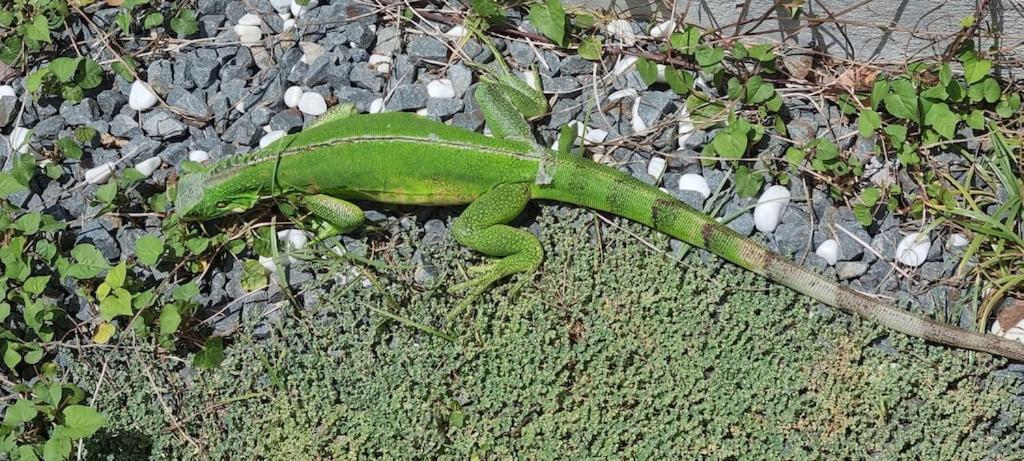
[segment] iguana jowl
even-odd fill
[[[544,256],[538,239],[528,231],[507,226],[532,199],[552,200],[603,211],[638,222],[698,247],[824,303],[873,320],[893,330],[941,344],[987,352],[1024,362],[1024,344],[943,324],[867,296],[819,276],[748,239],[662,191],[607,166],[537,145],[524,117],[541,116],[548,109],[543,95],[505,72],[485,79],[474,93],[493,137],[449,126],[409,113],[362,115],[330,112],[304,131],[283,138],[261,150],[221,162],[205,172],[185,175],[179,183],[175,207],[184,219],[200,220],[247,210],[263,199],[275,196],[292,200],[344,233],[358,227],[365,217],[352,200],[419,205],[469,205],[453,223],[452,234],[459,243],[497,259],[472,271],[478,276],[460,285],[474,297],[505,276],[536,271]]]

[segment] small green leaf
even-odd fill
[[[916,122],[920,120],[920,116],[918,110],[918,99],[916,90],[912,82],[906,79],[896,79],[891,84],[891,92],[884,97],[885,106],[887,111],[894,116],[904,119]]]
[[[86,243],[77,245],[71,250],[71,254],[74,259],[75,263],[70,266],[68,270],[68,275],[78,279],[85,279],[94,277],[103,271],[109,269],[109,264],[103,255],[94,245]]]
[[[602,59],[603,45],[599,38],[591,36],[582,40],[577,51],[582,58],[593,61],[598,61]]]
[[[136,240],[135,246],[135,253],[140,263],[149,266],[155,265],[159,260],[164,250],[164,244],[161,239],[152,235],[145,235]]]
[[[114,22],[120,28],[123,33],[127,35],[131,33],[131,25],[132,17],[131,13],[127,10],[122,10],[119,14],[115,16]]]
[[[735,179],[736,191],[739,196],[745,198],[752,197],[758,193],[763,185],[765,179],[763,174],[758,172],[751,172],[746,165],[740,165],[736,170]]]
[[[556,44],[560,45],[564,44],[566,28],[565,13],[560,0],[548,0],[544,3],[538,3],[531,6],[529,10],[529,19],[536,29],[542,33]]]
[[[853,211],[854,215],[857,222],[862,226],[867,227],[871,225],[873,221],[873,213],[871,208],[863,204],[854,204]]]
[[[51,43],[50,32],[48,22],[45,16],[38,14],[33,17],[31,22],[25,24],[25,34],[26,38],[40,42]]]
[[[102,70],[97,62],[91,58],[87,57],[82,60],[75,78],[75,81],[80,88],[86,90],[98,87],[103,81],[103,74]]]
[[[18,399],[14,404],[6,407],[3,425],[15,426],[32,420],[38,415],[38,411],[32,401],[27,399]]]
[[[14,228],[25,234],[31,235],[38,231],[39,229],[42,218],[42,214],[38,212],[34,212],[30,213],[27,213],[18,218],[14,223]]]
[[[694,84],[694,78],[693,74],[687,71],[674,68],[674,67],[667,66],[665,70],[665,80],[676,94],[684,95],[689,93],[692,89]]]
[[[770,84],[766,84],[760,76],[753,76],[747,81],[746,90],[747,102],[750,104],[759,104],[770,99],[775,93],[774,87]]]
[[[80,159],[83,153],[82,149],[73,139],[64,137],[58,140],[56,145],[65,158]]]
[[[992,65],[991,61],[990,61],[972,56],[971,59],[966,60],[963,64],[967,84],[972,84],[979,81],[988,75],[991,69]]]
[[[948,63],[944,63],[940,66],[939,73],[939,79],[942,86],[948,86],[952,79],[951,71],[950,67]]]
[[[183,285],[176,287],[172,290],[172,297],[176,300],[186,302],[191,301],[199,295],[199,290],[197,285],[193,280]]]
[[[43,446],[43,461],[62,461],[68,459],[71,453],[72,447],[71,441],[65,437],[50,437]]]
[[[657,66],[654,62],[645,58],[642,58],[636,61],[636,68],[641,78],[645,84],[649,86],[655,83],[657,80],[658,75]]]
[[[221,337],[214,337],[207,340],[202,350],[196,354],[193,361],[193,365],[197,368],[202,369],[213,369],[220,365],[224,358],[223,345],[223,341]]]
[[[134,313],[131,306],[132,298],[131,293],[122,288],[116,288],[112,293],[101,300],[99,306],[99,311],[102,318],[108,322],[119,316],[129,316]]]
[[[699,47],[695,53],[695,57],[698,63],[703,67],[711,67],[721,62],[725,55],[725,51],[723,49],[714,47]]]
[[[59,57],[50,62],[47,67],[59,82],[69,82],[74,76],[79,64],[81,58]]]
[[[112,181],[97,187],[95,194],[95,201],[102,204],[111,204],[116,198],[118,190],[117,183]]]
[[[143,23],[143,27],[147,29],[151,29],[162,25],[164,21],[164,17],[161,13],[157,12],[153,12],[146,15]]]
[[[589,14],[581,13],[576,13],[573,18],[573,22],[576,27],[582,29],[589,29],[593,27],[596,23],[596,19],[593,15]]]
[[[881,197],[881,190],[876,187],[870,187],[863,190],[860,196],[861,201],[866,205],[870,207],[875,205]]]
[[[875,131],[881,127],[881,120],[879,115],[875,110],[864,108],[866,109],[861,110],[860,114],[857,120],[859,133],[862,137],[867,138],[873,135]]]
[[[925,125],[931,127],[942,136],[947,139],[952,139],[955,135],[956,126],[960,119],[958,116],[951,111],[946,103],[936,103],[930,109],[925,117]]]
[[[712,142],[715,151],[722,157],[729,159],[736,159],[740,158],[745,154],[747,146],[747,138],[746,134],[735,129],[730,128],[736,125],[730,125],[730,126],[719,130],[715,133],[715,137]]]
[[[101,428],[107,425],[107,421],[104,416],[92,408],[81,405],[72,405],[65,408],[62,413],[64,418],[63,423],[66,429],[63,433],[64,436],[73,440],[82,439],[92,435]]]
[[[883,100],[883,99],[888,92],[890,86],[889,81],[883,78],[878,78],[873,85],[870,98],[871,102],[871,107],[873,110],[877,110],[879,105]]]
[[[177,306],[170,304],[163,307],[160,314],[158,322],[159,324],[159,334],[162,336],[167,336],[172,334],[177,331],[182,319],[177,307]],[[244,273],[243,275],[243,285],[244,283]]]
[[[112,288],[119,288],[123,287],[126,280],[127,272],[126,262],[122,261],[121,262],[109,270],[104,279],[105,283]]]
[[[701,33],[700,29],[693,25],[688,25],[683,31],[673,33],[670,38],[670,44],[672,48],[684,54],[693,54],[694,51],[699,44],[701,36]]]
[[[0,172],[0,196],[5,198],[12,194],[28,189],[27,187],[18,182],[11,174],[4,172]]]
[[[1000,98],[1001,94],[1001,89],[995,78],[989,77],[983,79],[979,84],[981,85],[983,98],[986,102],[993,103],[997,102]]]
[[[245,291],[250,292],[260,290],[268,285],[268,280],[265,267],[254,259],[246,259],[243,263],[241,278],[241,286]]]
[[[192,35],[198,32],[198,25],[195,13],[189,9],[183,9],[171,20],[170,25],[171,29],[180,36],[185,37]]]
[[[126,55],[121,57],[122,60],[116,61],[111,64],[111,68],[114,72],[116,74],[126,81],[132,81],[136,78],[132,73],[136,68],[136,64],[133,58]]]

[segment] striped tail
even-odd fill
[[[666,193],[609,167],[578,158],[560,156],[552,184],[537,186],[535,198],[557,200],[611,213],[640,223],[692,245],[703,248],[729,261],[830,306],[873,320],[890,329],[940,344],[985,352],[1024,362],[1024,343],[966,330],[902,310],[893,304],[877,300],[822,277],[746,238]]]

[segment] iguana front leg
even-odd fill
[[[485,193],[467,207],[465,211],[454,221],[452,230],[453,236],[459,243],[488,256],[501,257],[497,261],[472,269],[471,272],[481,274],[472,279],[455,286],[455,290],[469,290],[467,301],[476,297],[497,281],[507,276],[517,273],[527,273],[535,271],[543,260],[543,250],[537,237],[525,230],[504,225],[520,214],[531,198],[529,184],[504,184],[496,187]]]

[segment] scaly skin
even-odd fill
[[[968,331],[907,312],[825,279],[781,257],[665,193],[616,170],[575,156],[554,152],[533,143],[522,115],[545,111],[544,99],[530,98],[529,88],[499,77],[484,83],[475,95],[496,138],[447,126],[412,114],[398,113],[367,115],[330,114],[308,130],[283,138],[261,151],[219,164],[208,172],[188,175],[180,181],[176,209],[186,219],[206,219],[249,209],[262,198],[277,196],[294,200],[343,232],[356,228],[363,219],[360,209],[347,200],[419,205],[470,205],[453,224],[453,237],[462,244],[498,259],[474,270],[479,276],[460,285],[474,297],[507,275],[535,272],[544,257],[538,239],[527,231],[507,226],[532,199],[545,199],[587,207],[630,219],[710,252],[826,304],[863,316],[904,334],[955,347],[978,350],[1024,362],[1024,343]]]

